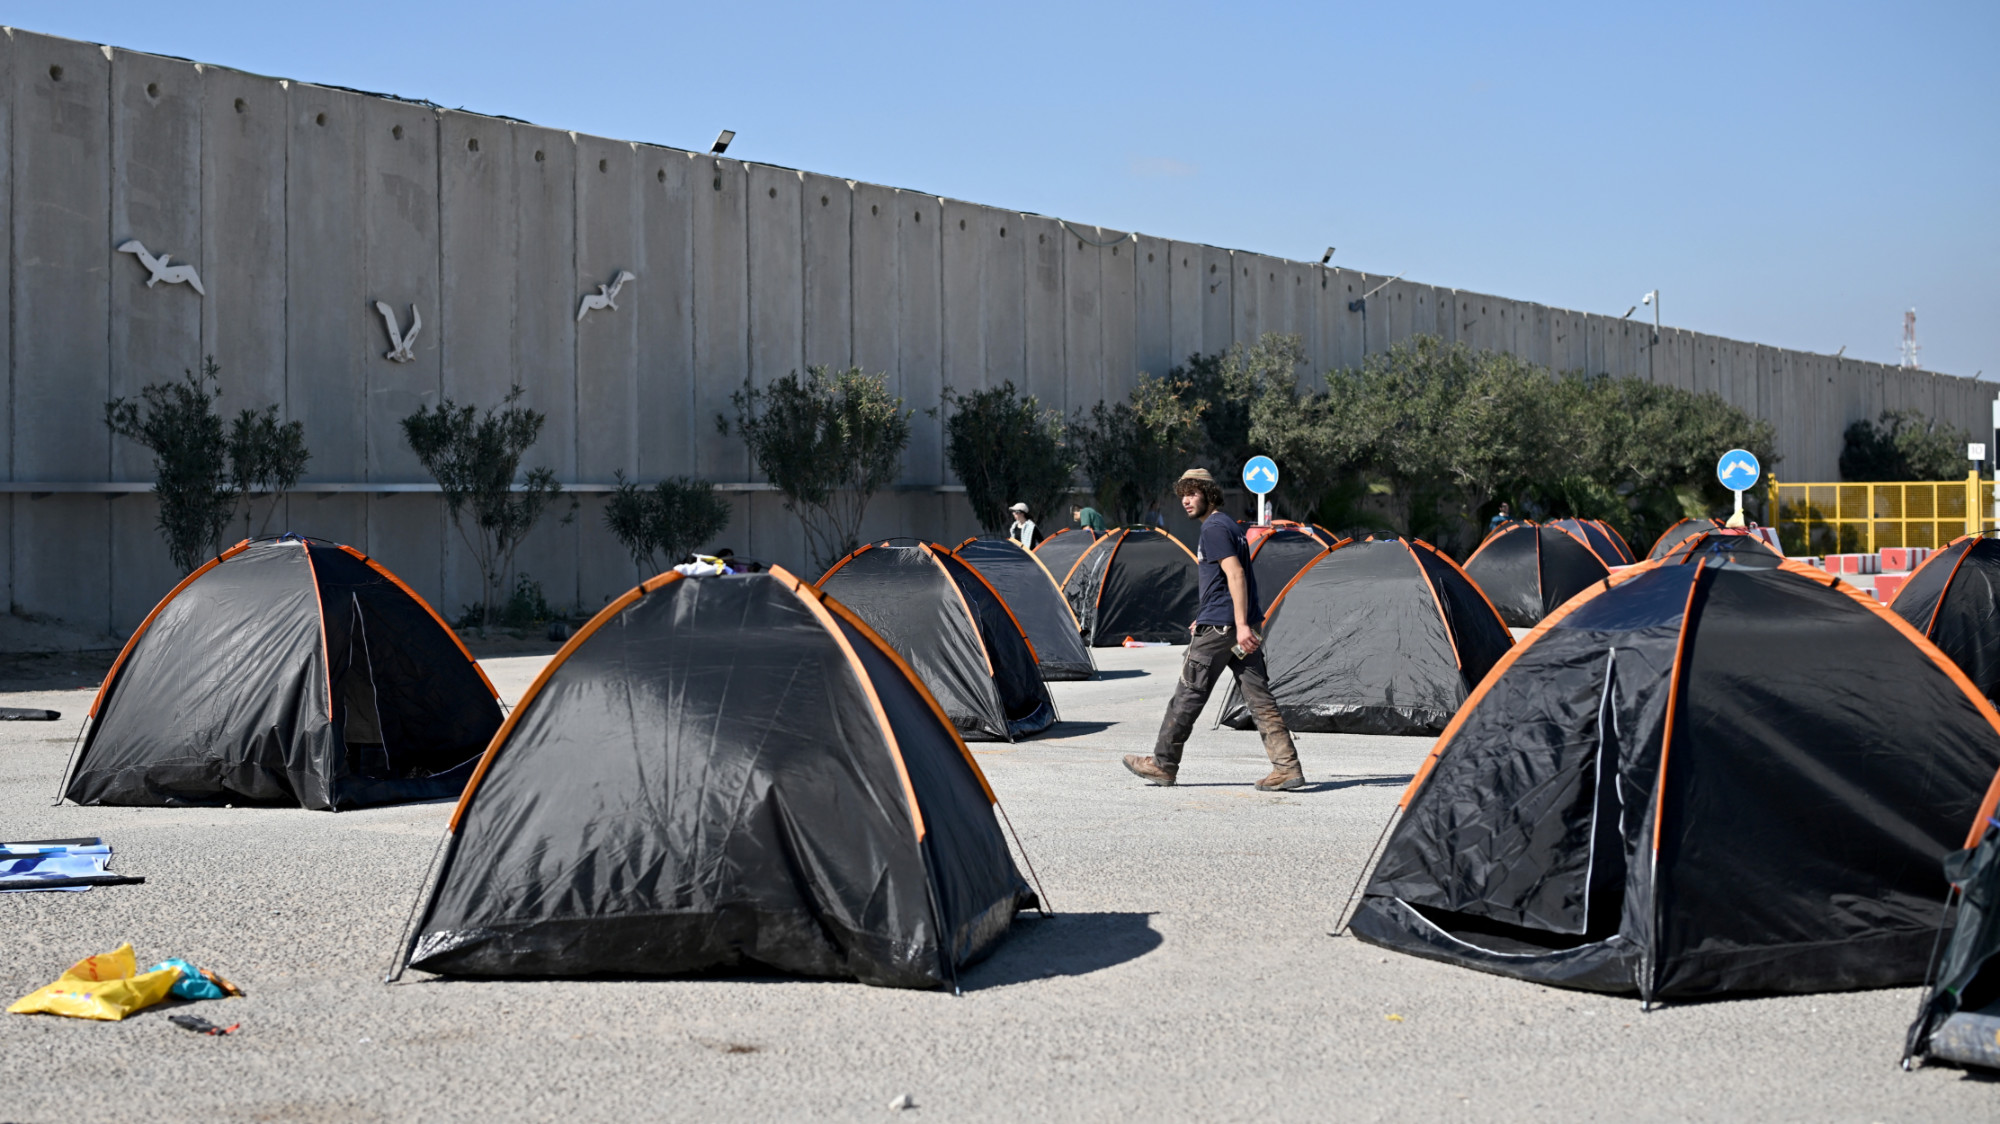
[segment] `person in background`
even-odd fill
[[[1512,520],[1509,503],[1502,501],[1497,512],[1489,522],[1489,533],[1493,530]]]
[[[1036,526],[1029,516],[1029,509],[1026,504],[1017,502],[1008,508],[1013,518],[1013,524],[1008,530],[1008,538],[1016,542],[1024,549],[1032,550],[1035,546]]]
[[[1100,535],[1104,533],[1106,529],[1105,521],[1100,513],[1093,507],[1086,505],[1072,507],[1072,520],[1077,526],[1088,529],[1095,533]]]
[[[1165,524],[1158,502],[1154,501],[1149,507],[1144,520],[1147,525],[1159,528],[1164,530]]]
[[[1199,607],[1176,690],[1168,705],[1152,756],[1126,755],[1122,761],[1129,771],[1157,786],[1174,786],[1187,737],[1225,668],[1233,671],[1260,734],[1273,771],[1255,784],[1264,791],[1297,790],[1305,784],[1295,745],[1271,694],[1258,626],[1263,618],[1254,576],[1248,565],[1249,549],[1243,529],[1222,510],[1222,489],[1206,469],[1196,468],[1184,473],[1174,487],[1186,514],[1200,522],[1198,561]]]

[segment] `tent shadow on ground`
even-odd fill
[[[1062,719],[1035,740],[1056,740],[1099,733],[1121,724],[1116,722]]]
[[[1114,680],[1143,677],[1152,673],[1144,669],[1104,669],[1100,668],[1095,675],[1096,680]]]
[[[1028,911],[1018,918],[1010,934],[987,959],[961,973],[960,988],[969,992],[1058,977],[1085,975],[1135,960],[1161,946],[1164,938],[1151,927],[1151,913],[1127,912],[1056,912],[1045,918]]]

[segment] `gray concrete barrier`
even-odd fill
[[[956,540],[978,530],[944,460],[942,421],[926,414],[946,385],[965,392],[1009,382],[1068,414],[1125,394],[1140,376],[1272,331],[1299,334],[1315,371],[1348,365],[1419,333],[1515,353],[1558,370],[1632,376],[1717,394],[1775,424],[1783,478],[1834,479],[1844,426],[1888,408],[1916,409],[1982,435],[1991,394],[1971,380],[1755,345],[1641,322],[1025,213],[806,172],[577,133],[8,29],[0,39],[0,236],[7,419],[0,436],[0,582],[14,611],[66,619],[85,631],[127,633],[177,577],[156,532],[147,452],[105,431],[102,403],[217,358],[224,414],[274,404],[308,430],[311,490],[293,496],[273,526],[348,542],[382,559],[449,614],[477,598],[477,572],[400,433],[401,417],[444,398],[487,406],[518,384],[548,422],[529,460],[584,488],[689,473],[726,485],[735,519],[719,543],[812,576],[795,519],[763,484],[741,441],[716,432],[734,391],[816,363],[885,373],[917,416],[898,485],[871,506],[865,533]],[[602,528],[603,491],[587,490],[571,523],[548,521],[524,545],[517,561],[552,601],[595,607],[636,580],[631,561]],[[117,246],[131,238],[196,269],[207,293],[161,282]],[[392,361],[386,304],[400,332],[422,318],[407,362]],[[578,314],[583,299],[625,272],[615,307]]]

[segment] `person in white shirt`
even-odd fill
[[[1036,525],[1029,517],[1029,509],[1025,503],[1015,503],[1010,508],[1014,522],[1008,531],[1008,537],[1026,549],[1032,550],[1035,544]]]

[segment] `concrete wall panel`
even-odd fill
[[[1334,341],[1335,366],[1345,369],[1359,369],[1364,357],[1364,320],[1361,312],[1353,307],[1366,291],[1364,273],[1336,268],[1333,272],[1323,307],[1328,317]]]
[[[891,388],[901,394],[899,352],[900,330],[900,257],[898,252],[897,193],[892,189],[857,182],[852,189],[851,251],[852,255],[852,343],[854,364],[869,374],[888,374]]]
[[[1136,275],[1136,370],[1163,377],[1182,357],[1175,356],[1172,350],[1172,286],[1174,274],[1171,243],[1153,236],[1139,235],[1131,247]]]
[[[746,207],[748,213],[750,337],[751,377],[760,386],[794,371],[804,374],[804,286],[802,188],[800,172],[754,164],[747,167],[749,191]]]
[[[1229,345],[1254,343],[1263,330],[1265,300],[1271,287],[1265,283],[1265,272],[1270,263],[1263,255],[1239,251],[1232,253],[1230,265],[1232,286],[1231,323],[1227,345],[1216,350],[1228,350]]]
[[[984,225],[979,233],[985,244],[986,277],[982,294],[985,325],[985,380],[988,387],[1010,382],[1021,392],[1026,392],[1028,381],[1026,323],[1027,278],[1027,255],[1019,213],[990,208],[979,208],[976,221]]]
[[[1202,277],[1202,336],[1199,351],[1204,355],[1226,352],[1236,339],[1236,319],[1234,310],[1236,266],[1230,250],[1203,245],[1200,249],[1204,266]]]
[[[642,171],[641,155],[628,143],[581,135],[576,137],[576,256],[571,278],[573,309],[581,309],[583,296],[605,289],[624,272],[635,275],[618,293],[617,307],[592,310],[575,323],[579,481],[608,484],[618,472],[637,474],[641,313],[636,291],[648,285],[650,272],[644,257]]]
[[[1206,246],[1183,242],[1173,242],[1168,245],[1170,272],[1170,318],[1168,353],[1173,364],[1185,363],[1189,356],[1202,352],[1204,341],[1203,312],[1207,282],[1204,262]]]
[[[208,66],[201,71],[202,100],[201,143],[202,277],[210,295],[201,300],[203,351],[216,357],[223,396],[218,407],[227,413],[278,404],[282,416],[290,417],[286,380],[286,228],[287,92],[281,82]]]
[[[306,441],[313,453],[308,479],[349,482],[367,478],[366,369],[383,360],[388,347],[385,325],[372,305],[364,275],[364,194],[360,109],[363,97],[322,87],[294,84],[288,90],[289,133],[287,171],[287,397],[292,417],[304,423]],[[391,306],[407,328],[410,294]],[[419,343],[435,343],[435,330],[419,334]]]
[[[744,165],[724,158],[703,157],[695,160],[692,190],[695,397],[697,416],[696,466],[707,479],[726,482],[752,479],[748,452],[738,437],[719,435],[711,419],[721,415],[734,422],[736,415],[729,396],[741,388],[749,374],[749,328],[746,199],[749,189]]]
[[[1072,408],[1090,409],[1098,401],[1110,401],[1116,397],[1106,385],[1103,361],[1103,305],[1100,248],[1086,243],[1081,235],[1094,233],[1088,227],[1070,226],[1061,230],[1063,264],[1065,364],[1067,388]]]
[[[88,45],[18,32],[13,33],[12,242],[13,475],[16,480],[101,480],[111,466],[102,406],[110,391],[108,350],[110,271],[112,267],[139,268],[129,255],[113,253],[109,226],[110,136],[110,64],[102,51]],[[23,611],[56,615],[99,630],[109,627],[109,523],[106,501],[96,496],[50,496],[16,503],[14,601]],[[47,541],[72,548],[56,552],[30,548]]]
[[[514,171],[515,131],[484,117],[453,111],[438,113],[440,292],[435,331],[439,350],[441,395],[458,403],[497,404],[520,377],[516,365],[516,244],[513,236],[519,211]]]
[[[897,192],[898,250],[901,277],[899,366],[905,408],[917,412],[911,421],[912,437],[903,462],[902,482],[935,483],[944,478],[940,422],[922,413],[938,404],[943,386],[942,369],[941,247],[942,199],[921,193]]]
[[[195,266],[209,292],[215,292],[202,251],[201,92],[199,75],[193,63],[114,50],[111,68],[111,245],[136,238],[154,255],[169,254],[173,262]],[[136,396],[145,385],[172,381],[201,368],[204,297],[187,284],[148,284],[150,275],[133,254],[114,254],[110,274],[110,384],[113,395]],[[111,444],[113,480],[148,479],[153,456],[134,441],[118,440]],[[114,572],[123,560],[113,557]]]
[[[949,199],[942,200],[940,233],[942,384],[964,395],[984,388],[986,375],[984,291],[987,280],[986,241],[979,206]]]
[[[363,97],[355,103],[355,127],[359,134],[364,173],[362,188],[366,307],[357,310],[364,323],[373,316],[370,337],[383,343],[365,363],[367,466],[370,479],[399,481],[420,478],[422,469],[401,432],[400,421],[423,405],[435,405],[440,384],[440,335],[431,327],[418,332],[411,362],[388,361],[387,329],[373,305],[380,300],[405,318],[413,304],[433,324],[439,313],[438,166],[436,114],[427,107]]]
[[[694,452],[699,428],[713,429],[713,419],[699,416],[694,399],[691,199],[697,170],[692,155],[678,150],[643,146],[637,150],[641,232],[640,239],[647,273],[631,295],[638,335],[637,460],[627,472],[647,482],[696,471]]]
[[[1059,223],[1041,216],[1018,215],[1024,258],[1025,294],[1023,308],[1026,388],[1046,407],[1070,414],[1097,401],[1094,394],[1085,402],[1082,394],[1074,392],[1067,377],[1064,271],[1069,256]]]
[[[1134,253],[1136,244],[1126,233],[1099,228],[1095,232],[1097,240],[1112,245],[1096,247],[1100,280],[1102,363],[1106,399],[1124,398],[1138,382],[1139,356],[1137,313],[1137,276]]]
[[[843,179],[807,173],[803,179],[804,363],[843,369],[853,363],[852,240],[853,187]]]
[[[474,140],[497,135],[503,128],[514,135],[506,167],[513,180],[516,218],[512,238],[518,256],[514,286],[515,372],[525,393],[521,403],[546,414],[543,434],[530,456],[533,464],[550,466],[564,480],[577,480],[578,460],[576,357],[576,315],[581,296],[576,287],[576,147],[569,133],[490,120]],[[497,399],[478,403],[483,408],[497,403]]]

